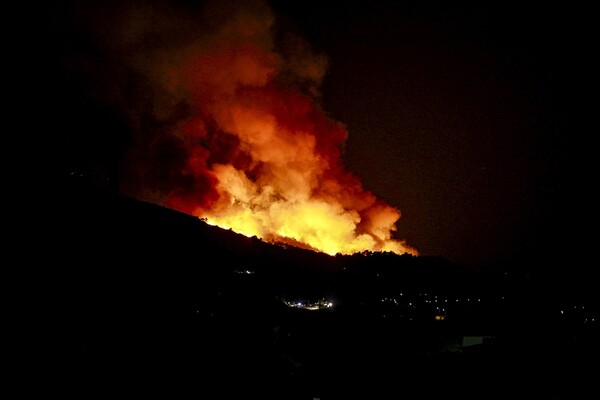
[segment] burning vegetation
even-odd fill
[[[175,6],[158,3],[134,2],[98,13],[93,10],[85,10],[94,17],[91,24],[99,49],[93,61],[103,72],[95,71],[93,92],[126,113],[132,135],[119,180],[119,189],[126,194],[198,217],[211,224],[270,242],[284,243],[333,255],[369,251],[418,254],[416,249],[393,237],[401,213],[398,209],[377,198],[343,164],[342,149],[348,134],[343,124],[330,117],[321,107],[319,89],[327,70],[327,57],[314,51],[304,39],[285,29],[264,1],[223,2],[207,2],[193,12],[180,12]]]

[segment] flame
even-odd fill
[[[137,71],[153,89],[143,93],[143,106],[129,108],[136,136],[129,161],[130,172],[122,181],[131,184],[125,188],[139,197],[150,198],[166,206],[201,218],[211,224],[268,241],[286,243],[333,255],[372,251],[418,254],[417,250],[391,236],[401,215],[399,210],[376,198],[343,164],[341,148],[348,135],[343,124],[330,118],[320,107],[319,87],[327,71],[327,57],[314,52],[305,40],[281,29],[271,9],[262,1],[231,2],[207,5],[197,22],[187,15],[173,23],[176,12],[162,9],[128,13],[135,16],[135,24],[125,23],[120,32],[114,20],[112,31],[127,38],[125,47],[116,49],[131,69]],[[110,46],[124,42],[114,37],[106,42]],[[172,19],[161,22],[163,13]]]
[[[311,97],[273,84],[260,87],[242,88],[233,94],[209,103],[202,102],[219,128],[213,134],[204,132],[205,123],[188,125],[185,134],[190,137],[215,136],[232,136],[227,142],[228,157],[211,163],[210,154],[225,152],[218,145],[216,153],[209,151],[205,159],[189,158],[188,169],[193,175],[197,171],[208,173],[216,182],[213,188],[217,194],[214,201],[202,202],[195,198],[177,193],[168,198],[167,204],[201,218],[214,225],[272,242],[283,242],[333,255],[370,251],[385,251],[416,254],[415,250],[402,242],[390,238],[401,212],[376,199],[370,192],[364,190],[359,180],[342,166],[340,146],[348,135],[341,124],[330,119],[317,107]]]

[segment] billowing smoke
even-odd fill
[[[112,7],[87,7],[80,14],[89,23],[90,35],[98,46],[91,62],[75,61],[92,71],[90,85],[95,96],[124,112],[131,126],[129,149],[121,167],[120,190],[125,194],[197,216],[213,224],[268,241],[283,242],[331,254],[376,251],[417,254],[415,249],[392,237],[400,211],[376,198],[343,164],[341,150],[348,134],[343,124],[330,118],[320,107],[319,88],[327,70],[328,58],[314,52],[309,44],[299,36],[284,30],[266,2],[257,1],[218,1],[185,8],[155,2],[130,2]]]

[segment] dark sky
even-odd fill
[[[579,273],[595,248],[593,241],[596,217],[594,157],[596,75],[597,71],[588,10],[574,6],[510,1],[474,2],[388,1],[271,1],[279,21],[306,38],[316,51],[327,56],[329,66],[321,88],[323,110],[346,126],[349,136],[343,150],[346,164],[376,196],[402,211],[397,234],[425,255],[439,256],[475,268],[492,268],[519,263],[539,271],[557,263]],[[98,73],[93,66],[71,56],[81,49],[92,55],[97,50],[86,32],[86,19],[77,15],[84,2],[55,2],[49,15],[50,33],[46,38],[50,52],[46,98],[47,124],[66,134],[58,139],[60,171],[68,173],[79,165],[94,163],[117,165],[120,152],[129,143],[118,135],[125,124],[116,116],[81,93],[81,66]],[[84,128],[95,133],[82,140],[76,133],[83,122],[91,120]],[[198,1],[173,2],[191,9],[198,8]]]
[[[586,9],[569,4],[508,1],[475,2],[369,1],[336,3],[276,1],[315,46],[330,57],[330,68],[323,87],[325,108],[346,125],[349,133],[345,156],[348,166],[378,195],[401,209],[403,215],[398,224],[399,233],[426,255],[441,255],[459,263],[482,268],[532,260],[538,270],[564,263],[566,268],[577,269],[593,249],[592,240],[585,226],[592,227],[596,214],[591,187],[596,180],[592,165],[594,129],[592,99],[597,87],[597,62],[593,61],[591,28]]]

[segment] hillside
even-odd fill
[[[273,245],[212,226],[191,216],[109,192],[73,187],[60,202],[58,228],[48,249],[53,260],[46,271],[48,296],[42,305],[49,312],[46,340],[60,378],[53,382],[75,397],[111,393],[124,387],[132,395],[183,392],[213,398],[218,394],[242,398],[305,399],[387,398],[387,394],[460,395],[469,398],[503,398],[519,388],[534,394],[567,398],[591,384],[584,364],[599,352],[592,339],[595,329],[558,320],[558,304],[538,299],[532,284],[491,282],[440,257],[418,257],[379,253],[334,257],[297,248]],[[544,377],[524,382],[522,377],[535,367]]]

